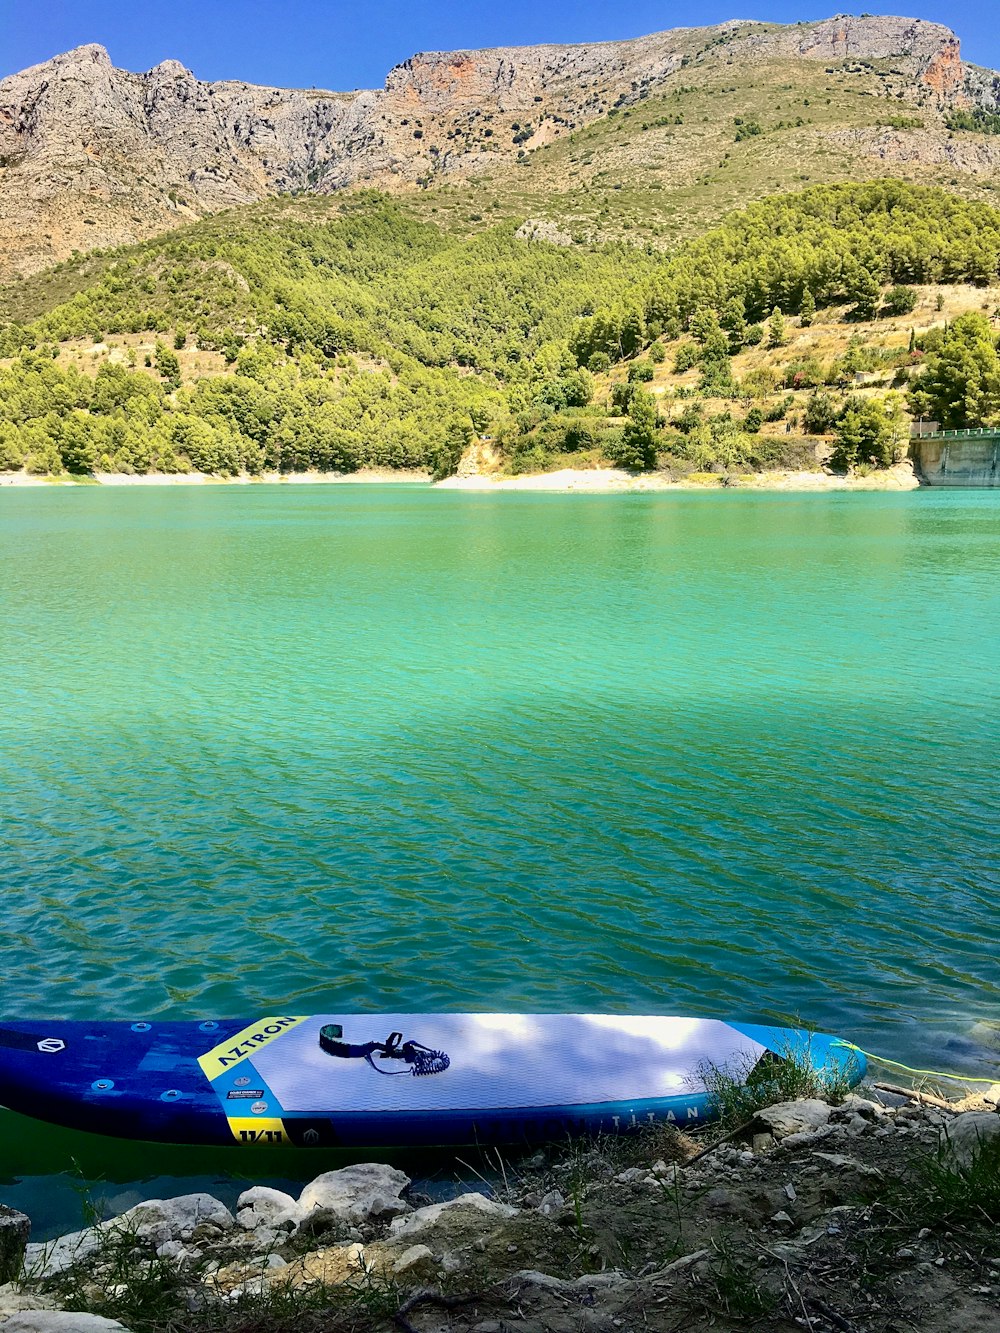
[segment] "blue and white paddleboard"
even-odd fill
[[[864,1075],[864,1057],[834,1037],[798,1030],[694,1018],[604,1015],[406,1014],[369,1013],[201,1022],[19,1022],[0,1025],[0,1103],[18,1112],[73,1128],[127,1138],[169,1143],[358,1147],[542,1142],[581,1132],[624,1132],[660,1119],[691,1127],[713,1115],[704,1073],[721,1067],[740,1082],[762,1059],[791,1058],[856,1082]]]

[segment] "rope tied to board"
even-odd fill
[[[387,1076],[406,1076],[421,1077],[443,1072],[450,1067],[450,1057],[443,1051],[433,1049],[413,1040],[404,1041],[402,1032],[392,1032],[384,1042],[351,1043],[343,1040],[342,1027],[330,1024],[320,1028],[319,1045],[327,1054],[340,1058],[362,1058],[378,1073]],[[402,1060],[409,1068],[392,1070],[380,1068],[373,1058],[377,1052],[381,1060]]]
[[[846,1040],[838,1039],[832,1045],[853,1051],[876,1063],[901,1070],[916,1076],[951,1080],[968,1084],[980,1084],[992,1086],[1000,1082],[1000,1074],[995,1078],[982,1078],[931,1070],[913,1068],[903,1063],[869,1052]]]

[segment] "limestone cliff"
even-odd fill
[[[87,45],[0,81],[0,275],[34,271],[71,253],[140,239],[207,213],[294,190],[330,191],[362,183],[401,188],[449,175],[456,179],[508,161],[663,87],[688,68],[719,60],[743,70],[760,60],[890,60],[909,87],[946,105],[971,100],[992,106],[998,96],[995,76],[963,66],[956,37],[948,29],[921,20],[845,16],[791,27],[734,22],[711,28],[673,30],[629,41],[584,45],[531,47],[416,55],[390,72],[383,90],[350,93],[264,88],[236,82],[203,83],[177,61],[166,61],[142,75],[118,70],[101,46]]]

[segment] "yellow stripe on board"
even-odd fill
[[[305,1016],[295,1017],[265,1017],[247,1027],[200,1057],[198,1062],[209,1081],[213,1080],[278,1037],[283,1035],[305,1020]]]
[[[237,1143],[245,1145],[266,1146],[288,1145],[291,1141],[286,1133],[281,1119],[256,1117],[229,1118],[228,1123]]]

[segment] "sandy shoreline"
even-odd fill
[[[63,474],[56,476],[35,476],[22,472],[0,472],[0,486],[27,487],[93,485],[127,487],[142,486],[296,484],[363,484],[380,483],[429,484],[431,479],[428,473],[412,470],[362,469],[352,473],[322,472],[290,473],[266,473],[255,475],[222,476],[198,472],[135,474],[96,473],[80,477]]]
[[[837,490],[915,490],[919,485],[911,464],[903,463],[885,471],[857,477],[838,476],[816,471],[781,471],[723,476],[699,474],[698,478],[675,481],[663,473],[633,474],[617,469],[566,469],[550,473],[514,477],[456,476],[437,483],[438,488],[469,491],[537,491],[607,493],[634,492],[697,491],[728,489],[814,492]]]
[[[838,476],[816,471],[781,471],[723,476],[700,474],[698,478],[676,481],[661,473],[633,474],[617,469],[565,469],[554,472],[511,477],[486,475],[454,476],[433,484],[426,472],[371,468],[350,473],[316,472],[227,477],[199,473],[130,475],[122,474],[97,474],[79,479],[68,475],[40,477],[22,473],[0,473],[0,487],[32,487],[92,485],[119,486],[358,484],[432,484],[438,489],[481,492],[520,491],[603,494],[732,489],[800,492],[910,490],[920,485],[909,462],[865,476]]]

